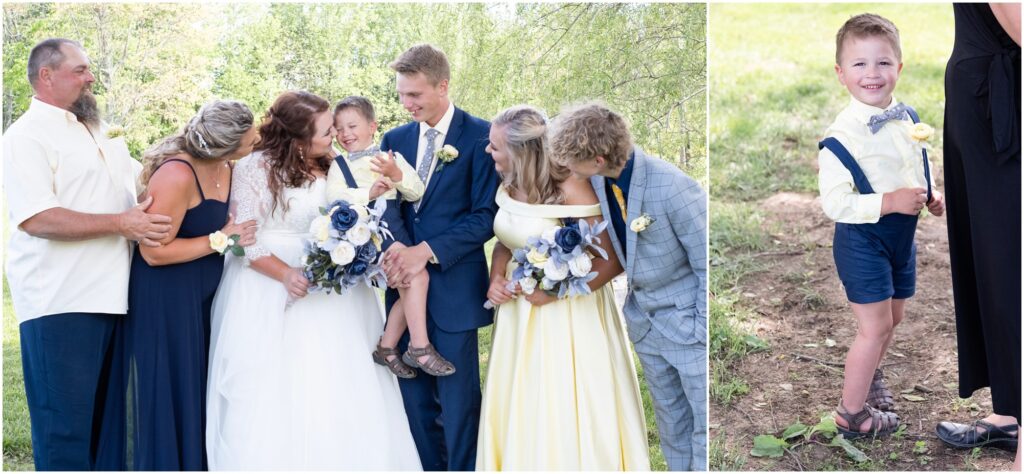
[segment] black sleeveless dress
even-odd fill
[[[1021,49],[1003,30],[987,4],[954,4],[955,41],[945,78],[944,166],[951,265],[957,329],[960,397],[969,397],[977,389],[990,386],[995,413],[1020,418],[1021,334],[1021,160],[1020,146],[1021,94]]]
[[[136,248],[132,259],[129,288],[129,310],[123,326],[128,374],[128,417],[129,465],[136,470],[207,470],[205,447],[206,396],[211,307],[222,274],[224,257],[215,253],[184,263],[151,267]],[[200,204],[186,211],[177,234],[177,238],[203,237],[222,228],[228,219],[228,203],[206,198],[192,168],[201,199]]]

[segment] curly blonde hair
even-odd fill
[[[629,158],[633,145],[628,126],[624,118],[599,101],[593,101],[575,105],[568,106],[553,120],[551,146],[554,160],[563,165],[590,161],[600,156],[606,160],[610,168],[617,168],[623,166]]]

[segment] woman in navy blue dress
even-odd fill
[[[231,182],[230,162],[250,153],[257,138],[251,111],[243,103],[232,101],[215,101],[203,107],[180,134],[163,140],[144,153],[144,170],[139,180],[154,203],[147,211],[172,216],[171,235],[157,247],[136,247],[132,260],[129,287],[129,311],[119,330],[124,346],[124,358],[127,381],[129,465],[136,470],[206,470],[205,438],[205,408],[211,305],[221,277],[224,257],[212,248],[210,234],[221,230],[225,235],[239,234],[242,247],[255,243],[255,220],[235,224],[228,211]]]

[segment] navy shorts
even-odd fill
[[[837,223],[833,243],[833,253],[838,273],[850,302],[860,304],[876,303],[890,298],[908,299],[915,293],[916,267],[916,246],[914,239],[918,217],[901,214],[890,214],[880,218],[879,222],[874,224],[853,224]]]

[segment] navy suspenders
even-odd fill
[[[874,192],[864,173],[848,150],[835,137],[825,137],[818,145],[819,150],[825,148],[830,150],[850,172],[854,180],[854,184],[860,194],[873,194]],[[927,202],[931,203],[932,195],[931,175],[926,150],[922,148],[922,152],[927,194]],[[915,110],[911,107],[907,106],[907,111],[914,123],[919,123],[919,117]]]
[[[343,155],[339,155],[335,160],[343,174],[345,181],[349,188],[358,188],[357,183],[347,164],[345,157]]]

